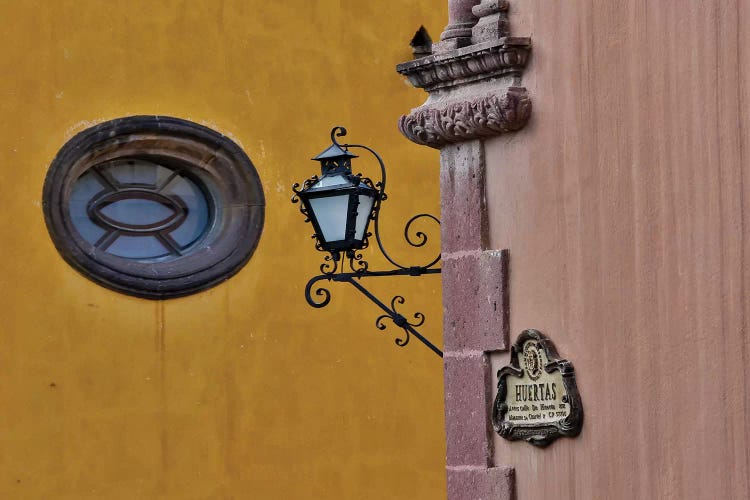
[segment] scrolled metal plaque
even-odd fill
[[[544,447],[560,436],[574,437],[580,433],[583,421],[583,409],[575,378],[574,368],[568,360],[560,359],[554,346],[548,338],[537,330],[524,330],[511,348],[511,363],[498,371],[498,390],[492,410],[493,427],[498,434],[507,440],[525,440],[536,446]]]

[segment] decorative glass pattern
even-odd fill
[[[184,255],[198,242],[208,229],[212,216],[210,199],[196,181],[186,176],[184,170],[176,170],[144,160],[118,160],[87,170],[73,185],[69,207],[71,219],[75,228],[85,240],[96,248],[117,256],[141,260],[163,260]]]
[[[101,285],[126,294],[153,299],[163,299],[193,294],[222,283],[240,270],[251,257],[261,237],[265,211],[265,199],[260,178],[251,161],[240,147],[226,136],[206,127],[178,118],[162,116],[132,116],[101,123],[79,133],[63,145],[51,164],[44,184],[43,201],[45,221],[51,237],[62,258],[83,275]]]

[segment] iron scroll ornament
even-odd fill
[[[581,398],[577,387],[573,365],[567,360],[560,358],[551,340],[537,330],[530,329],[522,332],[511,348],[511,364],[498,370],[498,391],[492,407],[492,422],[494,430],[502,437],[509,440],[525,440],[534,446],[545,447],[560,436],[575,437],[581,432],[584,416]],[[561,401],[567,408],[566,414],[560,418],[540,423],[524,423],[507,418],[512,407],[507,403],[509,377],[521,378],[526,376],[536,382],[543,373],[550,375],[560,373],[564,392]],[[536,345],[546,355],[547,363],[536,364],[534,355],[527,356],[524,349],[527,342]],[[523,358],[525,370],[521,365],[521,358]],[[539,373],[528,373],[533,370]],[[532,401],[540,399],[528,398]]]
[[[331,302],[331,291],[320,282],[347,282],[385,312],[376,319],[375,324],[379,330],[387,330],[387,319],[404,331],[403,335],[395,339],[396,346],[403,347],[408,344],[412,336],[416,338],[436,354],[442,358],[443,352],[416,329],[425,322],[425,315],[420,312],[413,313],[413,320],[409,320],[397,310],[397,304],[402,305],[406,302],[403,296],[397,295],[392,298],[389,305],[379,299],[361,284],[361,279],[388,276],[419,276],[427,274],[441,274],[441,269],[437,265],[440,261],[440,254],[423,265],[403,265],[392,258],[383,245],[379,228],[381,203],[387,199],[386,188],[386,167],[379,154],[368,146],[357,144],[340,144],[336,138],[345,136],[347,132],[344,127],[334,127],[331,132],[331,140],[334,145],[346,151],[350,149],[362,149],[368,152],[377,160],[382,178],[376,183],[358,173],[355,177],[361,182],[377,190],[377,195],[368,218],[372,223],[372,232],[365,232],[363,243],[359,249],[342,251],[327,251],[322,246],[319,234],[313,234],[316,249],[328,253],[320,267],[320,274],[311,278],[305,288],[305,298],[309,305],[315,308],[323,308]],[[422,247],[428,243],[428,236],[425,232],[413,229],[415,222],[425,220],[440,224],[440,220],[431,214],[421,213],[410,218],[405,225],[403,234],[406,242],[413,247]],[[386,270],[372,270],[360,250],[368,248],[372,235],[383,257],[395,268]],[[292,203],[299,203],[300,212],[305,216],[305,222],[310,222],[310,216],[304,204],[300,202],[300,192],[319,181],[318,176],[313,176],[305,181],[302,185],[295,183],[292,187],[294,194],[291,199]]]

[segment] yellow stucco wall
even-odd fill
[[[250,498],[433,499],[445,496],[441,361],[415,340],[403,350],[393,345],[394,327],[381,333],[372,324],[379,311],[342,284],[333,288],[333,303],[320,311],[306,306],[302,288],[321,262],[296,206],[289,204],[290,185],[314,173],[316,165],[308,159],[326,147],[331,126],[347,125],[352,141],[368,144],[383,154],[389,166],[390,199],[383,206],[385,238],[395,242],[409,213],[438,211],[438,158],[436,152],[410,144],[394,126],[399,115],[424,100],[394,72],[394,64],[411,58],[408,41],[422,22],[437,37],[447,17],[445,3],[432,0],[368,1],[303,0],[276,2],[266,0],[50,1],[0,2],[0,267],[0,498]],[[197,121],[230,136],[247,151],[263,181],[268,205],[264,233],[252,261],[229,282],[194,296],[162,302],[133,298],[104,289],[78,274],[58,256],[45,227],[40,201],[46,169],[60,147],[77,132],[101,121],[134,114],[164,114]],[[423,310],[429,317],[423,331],[441,345],[439,277],[396,278],[373,287],[387,298],[396,291],[408,296],[405,311]],[[375,177],[374,165],[361,158],[360,168]],[[396,244],[394,254],[411,256]]]

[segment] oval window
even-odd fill
[[[219,133],[191,122],[174,118],[153,116],[136,116],[106,122],[80,133],[63,146],[49,169],[44,188],[44,209],[48,228],[55,244],[64,258],[87,277],[103,285],[128,294],[150,298],[165,298],[191,294],[217,284],[237,272],[253,254],[262,230],[265,204],[260,180],[250,160],[234,142]]]

